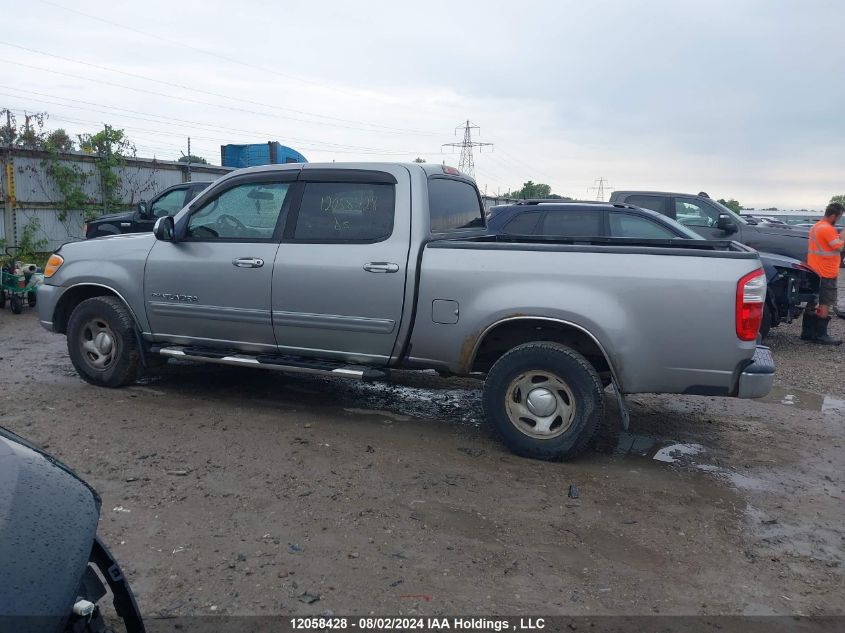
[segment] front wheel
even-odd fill
[[[547,460],[560,460],[572,458],[583,452],[592,444],[604,418],[604,399],[601,379],[591,364],[580,354],[565,346],[550,342],[534,342],[517,346],[505,354],[494,364],[485,381],[483,403],[486,417],[492,422],[505,443],[513,452],[528,457]]]
[[[10,299],[10,307],[13,314],[21,314],[23,307],[23,302],[20,296],[14,293]]]
[[[85,381],[99,386],[117,387],[132,383],[139,373],[140,355],[132,316],[121,300],[112,296],[101,296],[82,301],[72,312],[67,329],[67,342],[69,355],[76,370]]]

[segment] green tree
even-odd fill
[[[521,189],[507,192],[504,197],[520,199],[550,199],[573,200],[570,198],[551,193],[551,188],[548,184],[540,183],[535,183],[532,181],[526,181]]]
[[[842,194],[838,195],[831,196],[830,203],[835,203],[837,202],[841,204],[845,204],[845,194]]]
[[[55,130],[47,134],[44,143],[44,149],[60,152],[69,152],[75,150],[75,144],[73,140],[62,127]]]
[[[48,116],[46,112],[24,113],[24,124],[22,128],[17,126],[17,120],[12,110],[0,109],[0,144],[28,149],[41,149],[45,140],[44,123]]]
[[[107,213],[115,207],[120,206],[121,202],[119,190],[121,180],[116,170],[126,166],[125,157],[135,155],[135,147],[126,136],[123,130],[105,125],[103,130],[94,134],[86,134],[78,135],[80,151],[96,156],[95,163],[100,180],[102,199],[102,213]],[[88,215],[96,215],[92,209]]]
[[[740,214],[742,209],[742,205],[735,199],[732,198],[728,200],[722,199],[717,200],[719,203],[727,207],[735,213]]]
[[[204,158],[199,156],[193,155],[184,155],[179,158],[177,162],[188,163],[189,159],[191,164],[199,164],[206,165],[210,163]]]

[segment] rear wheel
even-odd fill
[[[508,447],[516,453],[528,457],[549,460],[559,460],[572,458],[587,449],[593,441],[604,417],[604,398],[601,380],[593,367],[582,355],[562,345],[549,342],[535,342],[517,346],[502,356],[491,369],[485,382],[483,400],[486,417],[492,422]]]
[[[133,382],[139,373],[140,355],[132,317],[125,305],[117,297],[105,296],[92,298],[81,302],[72,312],[67,329],[67,341],[70,358],[79,375],[89,383],[107,387],[119,387]]]

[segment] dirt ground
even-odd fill
[[[510,455],[482,421],[477,383],[448,382],[431,375],[398,374],[387,384],[368,384],[206,365],[172,364],[127,389],[95,389],[78,378],[67,356],[64,337],[40,329],[33,310],[16,317],[7,310],[0,311],[0,423],[48,449],[82,475],[103,497],[100,532],[125,569],[146,616],[210,614],[668,614],[845,614],[845,389],[841,371],[844,348],[821,348],[798,341],[799,323],[775,328],[769,341],[778,364],[777,389],[763,401],[683,396],[632,396],[630,433],[620,433],[612,400],[599,449],[572,463],[542,463]],[[835,320],[830,332],[845,338],[845,320]],[[568,497],[570,486],[578,486],[579,498]]]

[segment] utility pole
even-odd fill
[[[460,125],[455,128],[455,135],[458,129],[464,129],[463,141],[459,143],[446,143],[441,146],[446,147],[461,148],[461,153],[459,161],[459,170],[472,178],[475,178],[475,172],[473,152],[474,147],[481,148],[485,146],[493,147],[493,143],[486,143],[476,142],[472,140],[471,133],[472,129],[479,130],[480,135],[480,127],[467,120],[464,125]]]
[[[187,137],[187,146],[188,152],[187,157],[184,152],[181,152],[183,158],[186,158],[186,163],[187,167],[186,172],[186,182],[192,182],[191,162],[192,158],[191,151],[191,141],[190,137]]]
[[[111,148],[110,127],[108,124],[104,124],[105,136],[106,168],[110,169]],[[102,171],[101,173],[101,186],[103,197],[103,214],[105,215],[109,213],[109,195],[108,188],[105,182]]]
[[[6,180],[6,193],[4,203],[4,208],[3,227],[7,244],[16,245],[16,236],[14,210],[14,193],[12,190],[13,186],[14,170],[12,159],[12,132],[11,111],[6,108],[6,131],[8,136],[7,140],[6,157],[3,176]]]
[[[612,191],[609,182],[604,177],[600,177],[594,181],[597,185],[588,189],[597,192],[596,200],[599,201],[604,202],[605,188],[607,187],[608,191]]]

